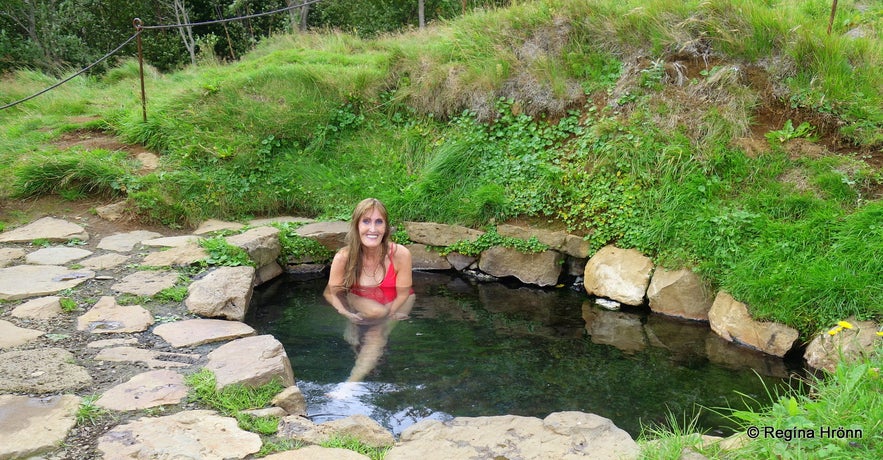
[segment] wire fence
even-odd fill
[[[180,24],[150,25],[142,25],[140,19],[133,20],[133,24],[135,24],[136,32],[128,38],[117,47],[103,56],[99,59],[60,81],[40,91],[22,99],[0,106],[0,110],[10,108],[37,97],[54,89],[87,72],[94,67],[114,55],[118,53],[127,45],[138,38],[144,30],[158,30],[211,25],[245,20],[287,12],[291,10],[302,8],[306,6],[320,2],[322,0],[306,0],[301,3],[270,11],[229,18],[223,18],[215,20]]]

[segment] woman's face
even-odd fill
[[[359,219],[358,226],[359,235],[362,245],[368,248],[374,248],[379,247],[386,232],[387,227],[387,223],[380,212],[375,207],[365,214]]]

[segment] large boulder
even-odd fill
[[[443,224],[428,222],[405,222],[403,226],[410,240],[416,243],[440,247],[449,246],[459,241],[474,241],[485,232],[468,228],[463,226]]]
[[[286,352],[282,344],[271,335],[256,336],[240,338],[223,345],[208,354],[206,368],[215,374],[217,390],[232,384],[239,384],[249,387],[258,387],[278,378],[285,387],[294,386],[294,375]]]
[[[838,363],[844,360],[848,362],[868,356],[872,353],[879,338],[876,332],[880,330],[878,325],[871,321],[859,321],[854,318],[849,318],[837,326],[827,331],[818,334],[807,347],[804,357],[808,365],[814,368],[834,372]]]
[[[496,277],[513,276],[524,283],[542,286],[553,286],[557,284],[562,269],[561,262],[563,258],[561,253],[549,250],[538,253],[524,253],[514,249],[497,246],[482,252],[479,261],[479,270]]]
[[[185,304],[192,313],[205,317],[214,318],[222,318],[239,321],[243,320],[248,309],[253,291],[255,275],[255,268],[248,266],[239,266],[235,267],[220,267],[208,274],[204,278],[192,282],[188,288],[188,296],[185,300]]]
[[[748,312],[747,305],[734,299],[729,293],[722,291],[717,295],[709,313],[709,321],[712,330],[726,340],[744,345],[771,355],[782,357],[792,348],[799,335],[797,330],[780,323],[755,321]]]
[[[335,251],[345,246],[345,239],[349,229],[349,223],[344,221],[333,221],[329,222],[315,222],[307,224],[298,228],[296,232],[299,236],[314,239],[330,250]]]
[[[622,249],[609,245],[602,248],[590,258],[586,265],[584,273],[584,286],[588,294],[611,299],[627,305],[637,306],[643,304],[646,292],[654,266],[650,259],[634,249]]]
[[[275,263],[281,252],[281,247],[279,239],[279,229],[271,226],[264,226],[254,228],[240,234],[227,237],[226,241],[230,244],[241,248],[247,252],[249,256],[255,263],[257,267],[262,267],[271,263]]]
[[[714,297],[710,288],[694,272],[685,269],[670,271],[658,267],[654,272],[646,293],[651,311],[665,315],[693,320],[708,321],[708,313],[713,303]]]

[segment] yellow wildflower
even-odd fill
[[[853,327],[854,326],[850,323],[846,321],[840,321],[836,324],[841,327],[847,329],[852,329]]]
[[[883,337],[883,331],[879,331],[875,334],[877,334],[877,336]]]
[[[839,326],[828,331],[828,334],[832,336],[837,334],[838,333],[843,330],[843,327]]]

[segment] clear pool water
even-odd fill
[[[751,398],[766,404],[778,386],[788,385],[790,375],[801,371],[782,360],[729,344],[712,333],[706,324],[674,320],[639,309],[616,312],[600,308],[586,295],[568,288],[542,289],[473,282],[454,273],[414,273],[417,301],[410,318],[395,325],[379,363],[361,384],[343,385],[355,361],[354,347],[343,338],[350,323],[326,303],[321,293],[328,278],[305,280],[284,276],[256,289],[246,321],[260,332],[272,334],[284,344],[292,364],[297,384],[307,398],[309,417],[317,423],[357,414],[367,414],[397,435],[414,423],[425,418],[444,420],[457,416],[522,415],[542,418],[553,412],[577,410],[605,416],[635,437],[643,425],[664,423],[671,412],[679,421],[697,416],[698,427],[723,436],[733,432],[733,424],[710,409],[726,407],[744,408]]]

